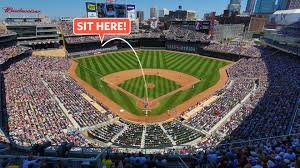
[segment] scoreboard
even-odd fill
[[[211,26],[211,21],[197,21],[196,26],[196,30],[209,30]]]
[[[211,22],[212,21],[197,21],[196,24],[196,31],[198,31],[204,33],[209,34],[212,27]]]
[[[86,2],[87,16],[88,17],[94,17],[103,18],[108,17],[121,18],[125,18],[131,16],[135,14],[135,5],[128,4],[128,5],[123,4],[105,3],[98,3]]]

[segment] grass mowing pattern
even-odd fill
[[[143,68],[152,68],[173,70],[191,75],[202,80],[197,84],[194,87],[167,97],[160,101],[159,106],[151,111],[148,115],[158,115],[165,112],[169,109],[173,108],[215,84],[220,79],[219,69],[229,63],[225,61],[208,58],[185,53],[178,53],[163,51],[144,50],[136,52],[138,55],[142,63]],[[112,73],[132,69],[139,69],[139,66],[134,54],[131,52],[116,53],[118,52],[100,56],[84,58],[77,60],[79,64],[76,70],[77,75],[82,79],[128,111],[136,115],[145,115],[140,108],[136,107],[136,103],[133,98],[119,91],[112,89],[104,82],[100,80],[101,77]],[[139,87],[145,86],[143,85]]]
[[[151,98],[155,99],[156,98],[166,94],[181,87],[180,85],[176,84],[176,82],[164,78],[159,76],[151,75],[145,75],[146,80],[147,82],[155,85],[155,87],[153,88],[148,88],[148,97]],[[118,86],[137,96],[140,98],[146,98],[146,90],[144,86],[144,81],[142,76],[141,76],[132,79],[131,78]]]

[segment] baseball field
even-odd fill
[[[147,84],[145,84],[138,62],[132,52],[128,51],[103,54],[99,56],[92,56],[76,59],[77,64],[75,73],[78,77],[115,103],[120,106],[125,110],[135,115],[140,116],[146,115],[142,109],[151,109],[147,115],[154,116],[162,114],[176,107],[216,84],[220,79],[220,69],[231,63],[229,62],[188,53],[154,50],[141,50],[137,52],[145,72],[145,77]],[[145,105],[146,99],[146,88],[148,92],[149,104]]]

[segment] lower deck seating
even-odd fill
[[[111,141],[111,139],[121,131],[124,127],[124,126],[116,124],[111,124],[101,127],[97,128],[93,130],[88,131],[89,135],[101,141],[106,142],[106,143]]]
[[[172,146],[172,144],[170,140],[169,140],[167,136],[160,127],[159,125],[147,125],[146,130],[145,141],[145,145],[146,149],[148,146],[149,148],[160,147]]]
[[[186,143],[192,141],[196,139],[202,135],[201,133],[195,130],[189,128],[176,121],[171,121],[173,122],[164,123],[163,126],[166,130],[169,135],[173,138],[177,145]]]

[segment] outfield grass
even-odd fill
[[[192,88],[177,93],[161,100],[159,106],[151,111],[148,115],[159,115],[189,99],[213,85],[220,79],[219,69],[229,63],[225,61],[208,58],[185,53],[178,53],[163,51],[143,50],[137,52],[138,55],[142,63],[143,68],[152,68],[173,70],[191,75],[201,80],[201,81]],[[105,82],[101,81],[101,77],[112,73],[132,69],[139,69],[139,66],[134,54],[131,52],[124,52],[120,53],[112,53],[100,56],[90,57],[78,59],[79,66],[77,67],[76,72],[79,77],[88,83],[128,111],[137,115],[143,115],[142,110],[137,107],[135,100],[131,97],[119,91],[112,89]],[[141,88],[145,85],[142,85]]]
[[[166,94],[177,89],[181,87],[180,85],[176,84],[176,82],[164,78],[159,76],[151,75],[145,75],[145,78],[147,82],[155,85],[155,87],[153,88],[148,88],[148,98],[152,98],[154,99],[161,96]],[[123,83],[119,85],[120,87],[137,96],[140,98],[146,98],[146,88],[144,87],[144,83],[142,75],[141,77],[137,77],[132,79],[127,80]]]

